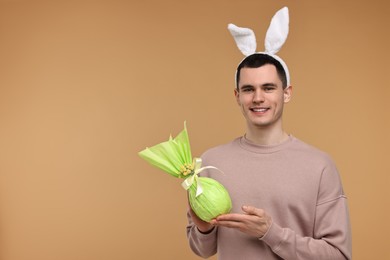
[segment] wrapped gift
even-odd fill
[[[182,186],[185,190],[188,190],[188,196],[191,207],[197,216],[204,221],[208,222],[219,215],[230,212],[232,205],[230,197],[226,189],[222,184],[211,178],[198,176],[200,172],[206,169],[220,171],[212,166],[208,166],[202,167],[202,160],[199,158],[192,158],[189,139],[186,124],[184,124],[184,129],[174,138],[170,137],[169,140],[143,150],[139,154],[143,159],[174,177],[184,179]]]

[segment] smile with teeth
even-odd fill
[[[261,113],[265,112],[270,108],[251,108],[250,110],[254,112],[261,112]]]

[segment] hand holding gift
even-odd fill
[[[224,186],[215,180],[207,177],[199,177],[198,174],[205,169],[219,170],[212,166],[201,167],[202,160],[199,158],[192,158],[188,133],[185,125],[184,130],[178,134],[175,138],[170,137],[168,141],[163,142],[152,147],[139,152],[139,155],[148,162],[175,177],[185,179],[182,185],[184,189],[188,190],[189,201],[192,209],[199,218],[207,222],[222,214],[230,212],[232,205],[230,197]]]

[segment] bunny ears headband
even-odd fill
[[[276,54],[281,48],[285,42],[287,38],[289,30],[289,17],[288,8],[284,7],[275,14],[272,19],[265,38],[265,52],[256,52],[256,40],[254,32],[251,29],[238,27],[233,24],[228,24],[228,29],[234,38],[238,48],[246,57],[256,53],[266,54],[274,58],[280,62],[286,74],[287,86],[291,85],[290,84],[290,80],[289,71],[284,61],[278,56]]]

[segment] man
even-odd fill
[[[255,53],[256,43],[253,31],[247,28],[241,28],[231,24],[228,27],[242,53],[247,56],[239,65],[236,72],[236,82],[235,97],[246,121],[246,134],[227,144],[208,150],[202,157],[204,167],[210,165],[221,170],[224,174],[213,171],[203,171],[203,175],[213,178],[223,184],[231,196],[233,207],[231,213],[218,216],[209,223],[202,221],[189,206],[187,233],[191,249],[198,255],[206,258],[217,253],[220,260],[283,259],[351,259],[351,235],[347,202],[336,167],[328,155],[288,134],[283,130],[282,119],[284,104],[290,101],[292,93],[289,73],[286,63],[276,54],[287,38],[289,18],[287,6],[275,13],[266,35],[265,44],[265,52]]]
[[[202,156],[203,164],[215,166],[225,173],[209,171],[203,175],[215,179],[224,185],[229,192],[233,203],[232,213],[219,216],[209,223],[200,220],[190,208],[188,216],[189,222],[187,229],[190,246],[195,253],[205,258],[218,253],[219,259],[316,259],[351,259],[351,238],[347,203],[337,169],[328,155],[304,143],[283,130],[282,119],[284,104],[290,101],[292,93],[292,86],[286,84],[286,74],[280,62],[267,54],[255,53],[243,60],[236,71],[237,87],[234,92],[236,100],[246,120],[246,134],[230,143],[210,149]]]

